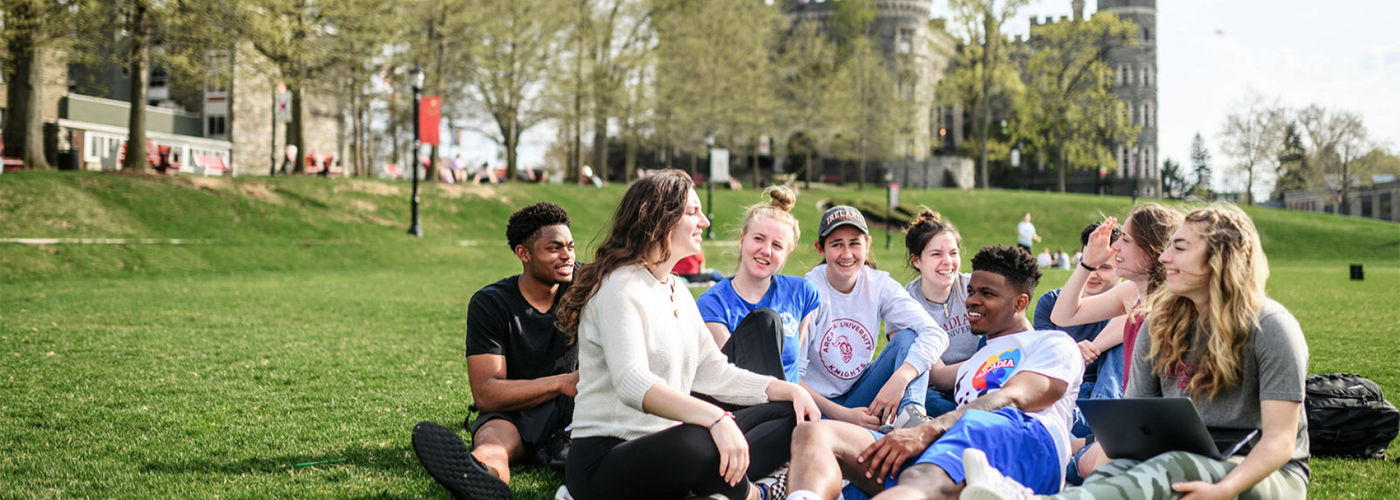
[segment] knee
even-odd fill
[[[899,486],[908,488],[925,493],[925,498],[958,498],[961,488],[944,470],[934,465],[925,463],[912,466],[899,474]]]
[[[829,429],[828,422],[818,421],[796,426],[792,434],[792,441],[791,450],[794,457],[801,456],[811,453],[824,451],[830,448],[828,443]]]
[[[767,330],[771,330],[779,332],[783,332],[783,325],[781,315],[773,309],[764,307],[756,309],[750,312],[743,321],[743,323],[749,323]]]

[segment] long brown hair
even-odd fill
[[[1208,279],[1209,300],[1203,315],[1191,299],[1170,293],[1164,286],[1150,297],[1149,307],[1152,312],[1149,334],[1154,371],[1160,374],[1171,374],[1186,363],[1188,353],[1197,350],[1194,332],[1207,336],[1188,387],[1192,393],[1213,398],[1224,389],[1237,386],[1242,378],[1244,353],[1243,348],[1248,342],[1266,300],[1265,287],[1269,274],[1268,264],[1256,229],[1249,217],[1235,207],[1218,204],[1191,211],[1185,218],[1184,224],[1201,237],[1205,246],[1206,264],[1210,271]]]
[[[1165,269],[1158,259],[1169,243],[1172,235],[1182,222],[1182,215],[1177,210],[1153,203],[1148,203],[1135,208],[1127,217],[1132,223],[1132,230],[1130,235],[1132,242],[1148,256],[1149,262],[1147,272],[1148,279],[1147,294],[1150,295],[1156,291],[1165,280]]]
[[[581,310],[594,295],[602,280],[619,267],[634,264],[652,265],[662,263],[670,258],[669,233],[675,228],[683,214],[693,182],[689,176],[679,169],[656,170],[631,185],[621,199],[605,231],[609,236],[598,248],[592,263],[579,269],[570,287],[558,305],[556,327],[576,338]]]

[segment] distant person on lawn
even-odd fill
[[[552,203],[542,202],[523,208],[510,216],[506,231],[509,245],[523,266],[523,272],[484,287],[473,296],[468,307],[466,349],[468,376],[475,405],[483,412],[472,422],[468,422],[474,445],[468,464],[448,453],[424,451],[419,441],[432,437],[445,442],[455,451],[465,452],[465,447],[451,430],[429,423],[418,424],[413,440],[420,459],[433,477],[460,498],[509,499],[509,464],[529,460],[562,469],[570,443],[565,428],[571,423],[578,380],[578,345],[555,326],[557,305],[572,281],[575,269],[574,244],[566,211]]]
[[[1018,245],[1031,254],[1033,242],[1040,242],[1041,238],[1036,232],[1036,228],[1031,222],[1031,213],[1024,213],[1021,222],[1017,225]]]

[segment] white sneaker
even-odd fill
[[[561,485],[557,491],[554,497],[555,500],[574,500],[574,499],[569,492],[566,486]]]
[[[892,425],[892,429],[902,429],[915,427],[933,419],[927,415],[923,406],[916,404],[907,404],[899,413]]]
[[[965,475],[966,486],[959,497],[964,500],[1029,500],[1035,498],[1034,492],[1014,480],[1003,475],[990,465],[984,453],[978,449],[966,448],[963,453],[963,463]]]

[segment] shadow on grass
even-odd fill
[[[278,187],[273,189],[278,195],[293,199],[302,204],[302,206],[309,206],[321,209],[330,208],[327,204],[318,200],[308,197],[296,192]]]
[[[381,448],[346,447],[342,451],[317,454],[294,454],[270,457],[253,457],[235,461],[222,461],[211,458],[200,458],[170,462],[149,462],[142,468],[143,472],[160,474],[215,473],[234,475],[264,473],[278,473],[296,469],[312,469],[350,466],[364,468],[373,468],[397,473],[407,469],[421,470],[421,466],[413,456],[408,446]],[[319,462],[344,458],[344,462],[320,464],[296,468],[296,464]]]

